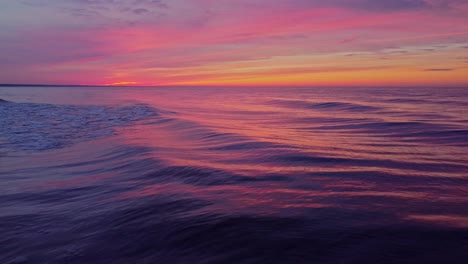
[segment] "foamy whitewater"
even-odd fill
[[[294,263],[465,263],[468,255],[468,89],[455,88],[188,88],[32,87],[0,87],[0,115],[0,263]]]

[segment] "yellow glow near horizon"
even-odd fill
[[[120,86],[133,85],[137,85],[138,83],[139,82],[127,81],[122,81],[120,82],[116,82],[108,84],[105,85],[110,86]]]

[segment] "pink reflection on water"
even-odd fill
[[[434,224],[445,226],[449,226],[461,228],[468,228],[468,216],[460,215],[410,215],[405,218],[406,219],[412,221],[424,222]]]
[[[415,141],[398,136],[401,132],[416,133],[425,132],[425,114],[435,111],[430,107],[402,103],[397,106],[386,110],[387,105],[377,103],[381,98],[376,99],[348,97],[340,100],[341,105],[372,110],[364,111],[333,109],[323,109],[315,106],[324,102],[337,99],[324,94],[276,93],[263,94],[254,92],[248,97],[229,92],[203,91],[191,94],[183,89],[172,93],[153,95],[137,99],[177,113],[161,115],[171,120],[152,126],[134,127],[122,135],[123,140],[131,144],[150,146],[156,149],[151,155],[156,159],[163,160],[165,165],[195,168],[205,168],[227,174],[239,175],[260,179],[266,175],[280,175],[286,178],[285,182],[228,183],[220,186],[196,186],[177,182],[152,184],[119,195],[117,199],[129,199],[162,195],[191,197],[211,202],[211,207],[224,212],[228,211],[277,213],[287,209],[299,212],[308,208],[338,208],[371,211],[393,212],[403,220],[414,221],[407,216],[439,206],[445,211],[441,215],[453,215],[466,200],[466,187],[450,183],[467,177],[462,146],[452,145],[439,145],[429,141]],[[270,102],[286,99],[298,101],[307,107],[291,108],[275,105]],[[450,121],[441,120],[441,126],[451,126]],[[330,177],[316,176],[328,172]],[[437,183],[446,178],[447,184]],[[216,172],[211,177],[218,177]]]
[[[112,140],[101,140],[82,144],[66,150],[52,152],[44,156],[28,157],[28,162],[38,165],[43,164],[53,167],[69,160],[98,160],[100,153],[115,153],[114,145],[141,146],[151,150],[146,153],[129,154],[133,159],[152,159],[155,163],[131,172],[119,172],[130,178],[116,184],[128,185],[131,190],[116,194],[117,201],[161,196],[194,198],[209,202],[209,208],[223,212],[250,212],[277,213],[288,210],[300,213],[310,208],[335,208],[391,212],[408,221],[436,221],[450,225],[465,226],[465,216],[457,217],[457,212],[466,201],[467,185],[460,184],[468,171],[465,166],[468,162],[463,144],[438,144],[424,138],[404,137],[405,133],[421,134],[431,129],[450,128],[460,117],[449,119],[461,111],[455,107],[448,110],[440,109],[432,104],[428,106],[411,103],[400,103],[396,106],[388,106],[380,96],[373,98],[360,98],[351,94],[332,94],[316,91],[310,92],[261,91],[242,92],[227,90],[154,89],[128,90],[117,89],[111,93],[99,91],[81,97],[89,96],[88,104],[110,103],[117,105],[145,103],[157,108],[158,116],[144,123],[118,129]],[[52,189],[100,183],[121,175],[100,172],[66,180],[52,177],[33,181],[35,187]],[[158,184],[137,178],[153,175],[165,167],[188,168],[187,177],[195,178],[201,175],[190,175],[190,170],[207,170],[212,173],[203,176],[218,181],[217,185],[191,185],[175,175],[157,175],[165,178]],[[82,166],[83,171],[116,165],[111,162]],[[223,181],[225,175],[251,177],[252,181]],[[441,114],[449,117],[432,120],[424,119],[426,114]],[[76,172],[76,168],[50,170],[56,174]],[[281,100],[295,103],[286,106],[276,104]],[[126,156],[115,161],[117,165],[128,161]],[[278,176],[278,180],[267,180],[271,175]],[[433,214],[426,214],[431,209],[438,211]],[[14,167],[19,164],[7,163]],[[54,99],[59,100],[63,94]]]

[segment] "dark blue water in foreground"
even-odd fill
[[[0,263],[333,263],[466,263],[468,256],[468,89],[454,88],[369,88],[365,89],[245,88],[36,88],[2,87],[0,97],[13,103],[0,102]]]

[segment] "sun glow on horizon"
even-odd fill
[[[125,86],[132,85],[136,85],[140,84],[138,82],[130,81],[119,81],[121,82],[117,82],[106,84],[106,86]]]

